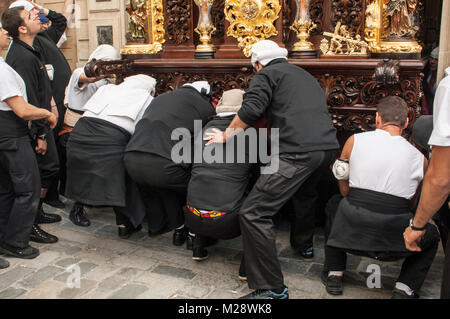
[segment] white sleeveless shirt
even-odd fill
[[[423,172],[424,156],[404,138],[400,136],[392,136],[386,131],[378,129],[374,131],[361,133],[354,135],[354,143],[349,162],[350,165],[349,186],[358,188],[371,190],[409,199],[413,197],[419,184],[423,178]]]

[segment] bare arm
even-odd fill
[[[11,108],[16,115],[21,118],[25,120],[32,120],[45,119],[51,124],[51,128],[54,128],[57,120],[55,115],[47,110],[42,108],[38,108],[32,105],[27,103],[22,96],[15,96],[4,100]]]
[[[428,222],[444,203],[450,193],[450,147],[446,146],[433,146],[432,154],[429,166],[424,179],[420,201],[413,221],[413,225],[420,228],[425,226]],[[405,242],[407,249],[413,251],[422,251],[418,245],[425,231],[415,231],[409,227],[405,230],[404,235]]]
[[[352,135],[346,142],[343,148],[340,158],[342,160],[349,161],[353,147],[354,141],[354,135]],[[349,181],[347,180],[338,180],[338,185],[342,196],[347,196],[349,192]]]

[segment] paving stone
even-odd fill
[[[195,287],[200,287],[202,286],[225,290],[236,291],[240,289],[244,285],[248,285],[238,279],[237,272],[233,275],[229,274],[221,274],[218,276],[212,276],[211,274],[207,274],[202,272],[197,275],[189,284]]]
[[[240,297],[241,295],[236,291],[231,291],[216,289],[214,289],[214,290],[204,298],[209,299],[236,299]]]
[[[306,274],[311,265],[311,262],[306,262],[294,259],[283,258],[279,258],[280,264],[283,272],[287,272],[299,274]]]
[[[141,270],[136,268],[128,267],[124,267],[126,268],[123,268],[115,274],[118,276],[121,276],[129,280],[131,280],[135,278],[137,276],[141,275],[144,271]]]
[[[188,280],[193,278],[197,275],[195,273],[188,269],[181,268],[163,265],[161,265],[152,270],[152,272],[159,274],[166,275],[178,278],[188,279]]]
[[[11,299],[16,298],[22,295],[27,292],[27,290],[19,288],[16,288],[10,287],[0,292],[0,299]]]
[[[122,255],[112,259],[111,262],[113,264],[122,267],[128,267],[137,268],[143,270],[147,270],[155,266],[157,262],[151,258],[143,256],[131,255]]]
[[[50,280],[48,280],[43,282],[27,293],[21,296],[21,298],[26,299],[56,299],[59,293],[62,291],[67,288],[66,284],[61,282]]]
[[[100,282],[109,277],[118,270],[121,268],[110,263],[106,263],[108,264],[104,264],[100,265],[89,272],[84,276],[85,279],[89,279],[96,280]]]
[[[94,247],[96,246],[88,245],[88,247],[75,254],[74,255],[75,258],[78,258],[82,260],[87,260],[96,264],[101,265],[109,263],[111,263],[111,259],[112,259],[119,255],[118,253],[111,250],[99,248]]]
[[[55,263],[58,266],[63,267],[65,268],[73,265],[78,263],[81,260],[78,258],[65,258],[60,260]]]
[[[80,288],[76,288],[76,287],[72,288],[68,288],[68,287],[61,291],[57,296],[58,298],[69,299],[80,298],[81,295],[92,289],[96,286],[97,282],[92,280],[82,279],[80,281]]]
[[[47,251],[50,251],[63,253],[67,255],[72,255],[80,251],[83,248],[71,245],[63,244],[59,242],[58,243],[51,245],[47,245],[48,248]]]
[[[140,295],[147,291],[149,289],[145,286],[136,284],[128,284],[120,289],[120,290],[114,293],[110,296],[110,298],[115,299],[131,299],[136,298]]]
[[[128,282],[128,279],[120,276],[114,275],[110,277],[105,279],[99,283],[99,288],[106,290],[110,290],[109,291],[118,289],[120,287]]]
[[[3,289],[8,287],[15,282],[22,279],[34,271],[34,269],[18,266],[17,266],[13,268],[7,268],[5,272],[1,274],[0,275],[0,289]]]
[[[149,290],[143,294],[138,297],[141,299],[166,299],[172,297],[177,294],[180,294],[180,290],[185,286],[190,284],[190,280],[155,273],[151,272],[144,272],[142,275],[135,279],[135,282],[149,287]],[[158,283],[156,288],[155,283]]]
[[[68,220],[64,222],[63,227],[73,230],[83,232],[92,232],[96,233],[97,230],[103,227],[104,227],[104,223],[96,221],[91,220],[91,222],[90,226],[84,227],[73,224],[73,222],[69,220]],[[116,230],[116,235],[117,233],[117,228]]]
[[[93,269],[97,267],[98,267],[98,265],[93,263],[87,262],[82,262],[78,264],[80,268],[81,272],[81,276],[83,276],[85,275]]]
[[[22,280],[19,284],[27,288],[33,288],[39,285],[43,282],[55,276],[60,273],[61,273],[61,269],[57,267],[53,266],[47,266],[45,267],[40,269],[26,277]]]
[[[22,260],[22,264],[26,266],[26,267],[33,268],[37,269],[42,267],[42,265],[54,263],[52,262],[56,260],[61,256],[61,253],[57,252],[49,251],[42,251],[39,256],[33,259],[29,260]]]
[[[177,293],[188,296],[188,297],[197,299],[201,298],[202,299],[204,298],[213,291],[215,287],[212,285],[207,286],[205,285],[200,285],[196,284],[199,282],[196,282],[192,284],[189,284],[178,290]]]

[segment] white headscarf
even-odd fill
[[[118,53],[116,49],[112,46],[107,44],[104,44],[100,45],[93,51],[89,57],[88,62],[92,61],[93,59],[105,61],[117,60],[120,58]]]
[[[188,83],[187,83],[182,86],[189,86],[194,88],[200,93],[202,93],[202,89],[204,89],[206,90],[206,94],[209,94],[211,90],[209,83],[206,81],[194,81],[196,82]]]
[[[438,59],[439,57],[439,46],[435,48],[431,51],[430,56],[430,57],[434,59]]]
[[[288,51],[284,48],[279,47],[278,44],[273,41],[269,40],[262,40],[252,45],[251,51],[252,53],[251,59],[251,63],[254,64],[258,62],[264,66],[270,62],[275,59],[282,58],[287,59]]]
[[[24,0],[20,0],[13,2],[9,7],[9,8],[13,8],[23,6],[26,11],[30,11],[34,9],[34,5],[28,1]]]
[[[124,82],[118,85],[110,84],[100,87],[84,106],[83,110],[87,110],[98,115],[107,108],[106,113],[107,115],[128,117],[134,121],[137,117],[143,107],[147,104],[150,94],[154,95],[156,83],[156,80],[149,76],[141,74],[136,75],[125,78]]]

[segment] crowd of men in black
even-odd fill
[[[60,208],[64,205],[58,198],[59,193],[76,201],[70,212],[71,221],[82,228],[91,225],[84,207],[113,206],[120,238],[127,238],[140,229],[146,218],[150,237],[174,230],[173,243],[193,250],[193,260],[202,261],[208,257],[207,245],[242,235],[244,250],[238,277],[255,290],[242,298],[263,299],[288,299],[289,294],[277,255],[274,222],[281,209],[291,201],[294,213],[291,219],[291,245],[305,259],[314,259],[313,240],[318,185],[323,176],[336,176],[340,193],[331,198],[327,205],[325,259],[322,280],[329,294],[343,294],[343,279],[347,253],[383,260],[405,259],[392,298],[416,298],[435,256],[439,241],[439,232],[434,225],[415,218],[410,205],[417,196],[428,165],[427,159],[401,135],[408,124],[408,106],[400,97],[383,97],[377,106],[376,131],[357,134],[348,139],[341,153],[323,90],[313,76],[287,61],[287,50],[267,39],[252,45],[252,62],[255,72],[247,92],[236,89],[224,92],[219,102],[211,98],[211,86],[206,80],[187,83],[173,91],[155,96],[156,80],[146,75],[133,75],[117,85],[105,78],[88,77],[82,67],[72,72],[57,44],[67,25],[64,15],[23,0],[16,2],[3,14],[0,43],[2,48],[7,47],[9,35],[13,40],[4,61],[0,60],[1,83],[0,98],[0,250],[7,255],[30,259],[39,256],[39,250],[29,245],[29,241],[52,244],[59,238],[42,230],[38,224],[60,222],[61,216],[44,212],[43,201]],[[240,149],[238,139],[252,128],[261,127],[261,118],[267,119],[270,136],[260,136]],[[250,143],[265,145],[270,139],[272,152],[264,162],[252,163]],[[94,52],[97,60],[119,58],[113,47],[101,46]],[[195,160],[195,143],[200,140],[201,154],[221,154],[222,161]],[[188,161],[174,161],[174,150],[187,138]],[[448,247],[442,296],[448,298]],[[44,32],[38,13],[52,22]],[[231,142],[235,146],[231,162],[227,156]],[[0,258],[0,267],[7,267],[9,262]],[[448,193],[448,184],[440,190]],[[412,240],[411,231],[418,234]]]

